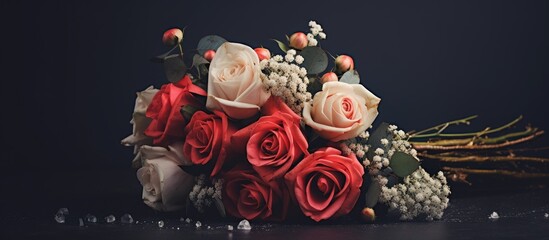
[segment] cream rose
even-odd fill
[[[262,73],[259,64],[259,60],[257,55],[253,49],[243,44],[226,42],[219,47],[209,66],[208,93],[206,107],[211,110],[217,109],[223,111],[230,117],[234,119],[243,119],[251,117],[258,113],[261,107],[267,100],[270,96],[269,92],[265,90],[261,78]]]
[[[147,128],[151,121],[152,120],[145,115],[147,109],[150,104],[152,99],[159,90],[152,87],[154,86],[149,86],[148,88],[140,92],[137,92],[137,96],[135,102],[134,111],[130,122],[133,126],[133,133],[127,137],[122,140],[121,143],[126,146],[134,146],[134,154],[138,152],[138,150],[141,145],[148,144],[152,143],[152,139],[146,136],[143,132]]]
[[[167,149],[163,147],[143,146],[140,148],[138,156],[141,158],[142,166],[137,172],[137,177],[143,187],[142,196],[145,204],[158,211],[173,211],[181,209],[185,207],[188,196],[194,185],[194,177],[181,169],[179,165],[191,165],[190,161],[184,158],[181,151],[177,152],[176,149],[182,149],[182,143],[178,143]]]
[[[371,125],[375,119],[378,113],[377,109],[380,99],[373,94],[360,84],[349,84],[341,82],[328,82],[323,84],[323,89],[314,95],[312,105],[305,104],[303,112],[303,119],[306,124],[311,127],[322,137],[328,140],[335,142],[352,138],[357,136]]]

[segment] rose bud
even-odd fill
[[[375,211],[371,208],[365,207],[367,208],[363,208],[362,212],[361,210],[361,215],[364,221],[365,220],[367,222],[373,222],[375,219]]]
[[[323,84],[327,82],[333,82],[338,81],[338,79],[337,75],[333,72],[328,72],[326,73],[322,76],[320,80]]]
[[[208,51],[204,52],[204,58],[209,61],[211,62],[215,55],[215,51],[213,50],[206,50]]]
[[[260,61],[267,59],[267,60],[271,58],[271,54],[269,50],[261,47],[262,48],[255,48],[254,50],[259,58]]]
[[[164,32],[162,39],[162,41],[165,45],[172,46],[178,44],[182,41],[183,37],[183,31],[177,28],[172,28],[174,29],[170,29]]]
[[[335,64],[338,71],[343,72],[344,72],[355,69],[354,68],[354,63],[353,59],[349,56],[345,55],[339,55],[335,60]]]
[[[301,50],[307,46],[308,44],[308,40],[306,35],[302,32],[296,32],[290,36],[290,47],[300,50]]]

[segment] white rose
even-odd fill
[[[185,207],[188,196],[194,185],[194,177],[181,169],[179,165],[188,165],[192,164],[189,160],[184,158],[181,151],[174,153],[175,149],[182,149],[182,143],[178,143],[170,147],[170,150],[163,147],[143,146],[140,149],[138,154],[142,162],[142,166],[137,172],[137,177],[143,187],[143,191],[142,196],[145,204],[158,211],[173,211],[181,209]]]
[[[303,119],[306,124],[311,127],[322,137],[335,142],[352,138],[357,136],[368,128],[373,122],[378,114],[377,109],[380,99],[373,94],[360,84],[349,84],[341,82],[327,82],[323,84],[323,89],[314,95],[312,106],[309,104],[305,104],[303,112]]]
[[[153,98],[159,90],[152,87],[154,86],[150,86],[143,91],[137,93],[134,110],[130,123],[133,124],[133,134],[123,139],[121,143],[126,146],[134,146],[134,154],[136,153],[141,145],[148,144],[152,144],[152,139],[148,137],[143,133],[150,123],[152,119],[146,117],[146,113],[147,109],[151,102]]]
[[[258,56],[253,49],[243,44],[226,42],[219,47],[209,66],[208,91],[208,95],[206,107],[211,110],[216,109],[221,110],[234,119],[243,119],[251,117],[258,113],[261,107],[271,95],[264,87],[261,78],[262,73],[260,68]]]

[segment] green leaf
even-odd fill
[[[275,39],[271,39],[274,41],[278,44],[278,46],[282,51],[286,53],[289,49],[289,47],[287,45],[280,41]]]
[[[307,47],[302,50],[299,54],[304,58],[304,62],[301,65],[307,70],[307,74],[318,74],[322,72],[327,68],[328,64],[328,58],[326,52],[319,47],[313,46],[311,47]]]
[[[365,203],[366,207],[373,208],[377,203],[379,199],[379,196],[381,192],[381,187],[377,181],[372,181],[372,182],[369,187],[368,190],[365,195]]]
[[[418,159],[411,155],[400,151],[398,151],[393,154],[390,160],[390,165],[389,165],[393,170],[396,175],[403,178],[409,175],[418,169],[420,163]]]
[[[174,54],[169,56],[168,56],[164,59],[163,64],[163,65],[165,72],[167,78],[169,82],[175,83],[179,81],[184,77],[188,70],[180,54]]]
[[[175,45],[175,46],[165,53],[154,57],[152,58],[151,59],[152,62],[161,63],[163,63],[166,58],[176,49],[178,48],[178,45]]]
[[[322,83],[321,83],[319,78],[315,76],[310,76],[312,77],[309,77],[310,82],[307,87],[307,91],[311,93],[313,97],[317,92],[318,92],[322,90]]]
[[[209,35],[204,37],[199,41],[198,45],[197,50],[202,57],[207,50],[212,50],[216,51],[223,43],[227,42],[225,39],[219,36],[215,35]]]
[[[191,119],[195,112],[199,110],[199,108],[197,107],[192,106],[188,105],[184,105],[180,110],[181,115],[182,114],[184,118],[188,120]]]
[[[371,133],[368,139],[367,144],[370,145],[367,155],[368,159],[372,160],[374,155],[375,157],[375,153],[374,153],[377,148],[383,148],[383,146],[381,143],[381,139],[385,138],[389,138],[388,130],[389,124],[385,122],[383,122]]]
[[[193,57],[193,62],[191,67],[198,67],[200,65],[205,64],[209,64],[210,62],[200,55],[199,54],[195,54]]]
[[[360,84],[360,80],[358,72],[355,70],[351,70],[346,72],[342,75],[342,76],[339,81],[342,82],[344,82],[350,84]]]
[[[221,217],[226,217],[226,213],[224,205],[221,199],[217,197],[214,197],[214,202]]]

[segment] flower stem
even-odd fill
[[[496,169],[479,169],[459,168],[447,167],[443,167],[442,170],[450,173],[457,174],[472,174],[495,175],[502,175],[509,176],[517,178],[545,178],[549,177],[549,173],[533,173],[513,171],[508,170]]]
[[[434,136],[438,136],[438,134],[442,133],[445,129],[451,125],[465,124],[469,125],[471,123],[468,121],[478,117],[478,115],[474,115],[465,118],[447,122],[438,125],[427,129],[422,130],[418,132],[410,132],[408,133],[409,137],[409,139],[416,138],[424,138]],[[433,131],[437,131],[435,133],[427,134],[423,134],[426,133],[431,132]]]
[[[449,122],[435,127],[443,126],[445,127],[439,129],[437,132],[428,134],[420,134],[420,133],[425,131],[426,130],[411,135],[409,139],[416,138],[441,137],[467,137],[472,136],[477,137],[497,132],[508,128],[514,125],[518,122],[524,117],[522,115],[510,122],[500,127],[494,129],[490,129],[490,127],[488,127],[483,130],[478,132],[465,133],[445,134],[441,132],[446,129],[446,127],[453,123],[454,122]],[[464,119],[460,120],[457,120],[459,124],[462,120],[466,120]],[[465,123],[468,124],[468,122]]]
[[[498,161],[528,161],[545,163],[549,162],[549,158],[533,157],[508,155],[510,156],[480,156],[476,155],[464,156],[449,156],[436,154],[418,153],[418,157],[419,156],[444,162],[475,162]]]
[[[418,150],[459,150],[464,149],[471,150],[490,149],[501,148],[509,146],[528,141],[544,133],[544,131],[538,130],[534,128],[530,128],[522,132],[512,133],[495,138],[473,138],[461,139],[441,140],[433,142],[409,142]],[[525,137],[509,141],[510,138],[515,137],[520,137],[523,136]]]

